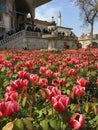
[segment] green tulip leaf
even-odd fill
[[[60,128],[60,121],[55,118],[52,118],[49,122],[50,126],[55,130],[59,130]]]
[[[24,130],[24,125],[21,119],[17,119],[14,123],[14,127],[13,130]]]
[[[33,125],[30,119],[28,118],[23,118],[22,120],[24,124],[27,129],[28,130],[33,130]]]
[[[41,126],[43,130],[49,130],[48,120],[44,120],[40,122],[40,126]]]

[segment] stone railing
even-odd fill
[[[37,37],[38,38],[39,36],[39,38],[43,35],[39,32],[26,31],[25,34],[28,39],[28,37],[32,38]]]
[[[0,41],[0,49],[4,49],[13,44],[14,44],[20,40],[25,36],[25,30],[21,30],[23,31],[20,31],[9,36],[8,36],[5,38],[1,40]]]
[[[25,30],[23,30],[6,37],[6,38],[4,38],[4,39],[0,40],[0,49],[6,49],[6,48],[9,49],[12,44],[14,46],[15,44],[19,44],[19,43],[22,44],[23,43],[23,40],[24,38],[36,38],[37,37],[38,38],[39,37],[40,38],[41,37],[41,33],[38,32],[25,31]],[[21,42],[21,43],[20,43]]]

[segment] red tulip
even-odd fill
[[[48,80],[45,78],[41,79],[40,78],[39,83],[40,87],[43,87],[41,88],[46,87],[48,86]]]
[[[70,69],[69,71],[69,75],[72,76],[76,76],[78,72],[74,69]]]
[[[18,74],[18,78],[23,79],[28,79],[29,81],[30,77],[30,73],[23,71],[19,71]]]
[[[52,86],[48,86],[45,91],[46,91],[46,98],[50,100],[51,100],[52,97],[59,95],[61,95],[61,93],[58,89],[57,87]]]
[[[5,109],[5,114],[6,116],[10,116],[16,112],[20,111],[19,110],[19,104],[15,101],[7,101],[9,102],[5,102],[6,110]]]
[[[96,86],[98,86],[98,78],[96,81]]]
[[[59,112],[62,112],[67,109],[67,108],[69,104],[69,97],[62,95],[58,95],[53,97],[52,98],[51,102],[52,100],[52,104],[55,110]]]
[[[96,67],[98,70],[98,64],[97,62]]]
[[[36,74],[32,74],[30,75],[30,79],[32,83],[33,84],[38,84],[39,80],[39,76]]]
[[[67,62],[71,60],[71,56],[69,55],[67,55],[65,60],[67,61]]]
[[[83,87],[76,85],[78,86],[73,87],[73,91],[76,96],[81,97],[85,95],[85,87]]]
[[[43,66],[44,67],[40,67],[40,72],[41,74],[45,74],[45,73],[47,69],[47,68]]]
[[[4,117],[5,115],[6,106],[5,105],[5,101],[4,103],[1,99],[0,102],[0,118]]]
[[[12,81],[10,84],[10,88],[11,86],[13,90],[18,90],[19,88],[17,82],[19,82],[19,80],[15,80],[17,81]]]
[[[11,86],[7,86],[6,88],[6,92],[9,92],[7,93],[12,92],[15,90],[11,87]]]
[[[27,79],[23,79],[25,80],[22,80],[22,85],[21,83],[22,87],[23,88],[27,88],[28,87],[29,81]]]
[[[60,81],[60,85],[63,86],[67,85],[66,84],[66,79],[64,78],[63,77]]]
[[[53,79],[52,81],[52,85],[55,86],[59,86],[60,85],[60,81],[56,80],[58,79]]]
[[[66,67],[66,63],[63,63],[62,66],[62,68],[65,68]]]
[[[53,71],[49,69],[47,69],[45,73],[46,78],[47,77],[51,77],[53,73]]]
[[[11,86],[13,90],[19,90],[25,87],[29,87],[28,86],[29,81],[27,79],[21,80],[23,79],[17,79],[16,81],[12,81],[10,84],[10,88]]]
[[[24,77],[25,79],[26,73],[25,71],[24,71],[19,71],[18,73],[18,77],[23,79]]]
[[[4,97],[5,101],[16,101],[18,97],[18,93],[14,91],[12,92],[13,91],[5,93]]]
[[[76,81],[77,85],[79,85],[83,87],[85,87],[86,83],[86,80],[83,78],[81,78]]]
[[[82,114],[80,114],[76,113],[73,118],[70,118],[69,120],[69,124],[72,128],[74,130],[78,130],[82,127],[83,127],[84,122],[85,118],[86,117]]]
[[[54,78],[58,78],[60,75],[60,73],[56,72],[58,73],[54,72],[53,75]]]

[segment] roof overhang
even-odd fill
[[[35,8],[47,3],[53,0],[15,0],[16,8],[17,11],[24,13],[28,13],[30,9],[31,6],[31,9],[33,5]]]
[[[40,6],[49,2],[53,0],[35,0],[34,3],[36,7]]]
[[[73,28],[64,27],[60,26],[57,26],[58,29],[64,29],[73,30]]]

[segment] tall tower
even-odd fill
[[[61,12],[59,10],[58,21],[58,26],[61,26]]]

